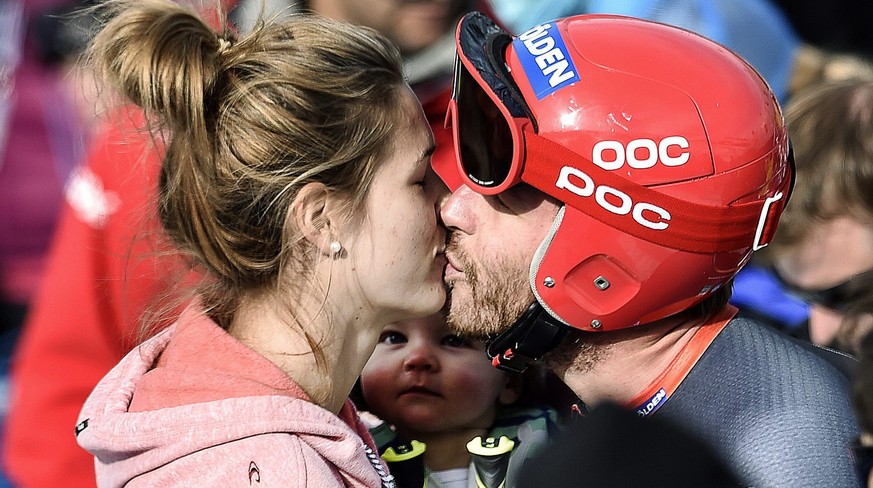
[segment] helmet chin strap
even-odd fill
[[[569,332],[569,327],[546,312],[538,302],[534,301],[527,309],[508,329],[489,340],[486,347],[486,352],[492,361],[492,365],[501,370],[518,373],[525,371],[532,363],[539,360],[547,353],[559,345]]]

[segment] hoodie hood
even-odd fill
[[[306,394],[281,370],[268,360],[232,337],[201,312],[197,303],[184,311],[178,322],[133,350],[99,383],[84,405],[76,429],[78,443],[95,456],[98,486],[119,487],[140,476],[160,479],[162,469],[178,472],[184,467],[186,457],[198,452],[197,467],[211,463],[220,471],[238,450],[233,443],[239,440],[254,441],[257,452],[257,436],[288,433],[280,439],[296,438],[320,457],[349,486],[381,486],[380,474],[373,467],[382,465],[366,457],[367,446],[374,450],[372,441],[351,403],[347,402],[338,416],[310,402]],[[266,452],[267,456],[276,456],[277,452]]]

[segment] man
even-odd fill
[[[588,407],[607,401],[623,404],[641,416],[656,415],[680,425],[713,446],[745,484],[755,486],[857,486],[848,447],[857,432],[849,400],[847,379],[824,352],[815,352],[767,327],[733,317],[736,310],[728,304],[732,279],[754,251],[768,244],[791,189],[792,175],[787,136],[778,104],[764,81],[747,63],[726,49],[687,31],[637,19],[604,15],[574,17],[537,26],[513,39],[483,15],[469,14],[458,25],[455,88],[450,110],[458,158],[456,166],[434,165],[453,190],[440,211],[451,233],[445,279],[451,290],[450,320],[459,331],[489,338],[488,354],[496,366],[517,371],[541,356]]]

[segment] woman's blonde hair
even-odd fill
[[[380,160],[392,147],[403,81],[401,56],[395,46],[373,30],[314,16],[298,15],[276,23],[263,22],[242,39],[225,27],[216,33],[193,9],[165,0],[111,0],[100,7],[106,19],[86,54],[105,80],[157,121],[156,131],[166,142],[161,171],[158,204],[161,223],[181,250],[190,254],[213,276],[218,293],[207,294],[205,306],[222,326],[227,326],[243,294],[280,284],[281,271],[287,263],[304,263],[307,251],[300,246],[301,234],[288,219],[288,208],[301,187],[311,182],[322,182],[330,191],[346,199],[350,211],[361,206]]]

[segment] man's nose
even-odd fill
[[[445,226],[450,229],[457,229],[467,233],[472,233],[475,229],[475,221],[473,217],[473,206],[475,197],[479,196],[464,184],[452,193],[446,196],[441,202],[440,215]]]

